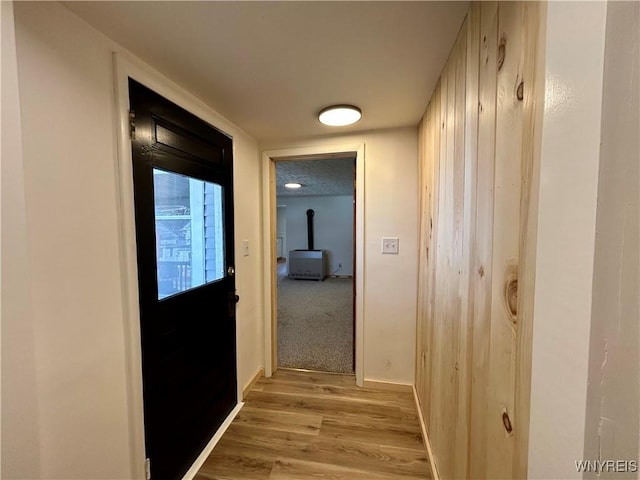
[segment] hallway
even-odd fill
[[[244,406],[196,476],[194,480],[251,479],[277,480],[311,478],[391,480],[396,479],[428,479],[430,470],[423,442],[411,387],[376,384],[358,388],[352,375],[330,374],[279,369],[272,377],[259,380],[247,396]]]
[[[143,372],[144,283],[138,273],[133,154],[147,155],[157,171],[169,160],[166,125],[149,123],[132,107],[129,85],[138,82],[232,139],[234,200],[224,203],[225,218],[233,214],[233,231],[222,237],[229,258],[220,271],[228,285],[226,302],[197,316],[199,323],[234,331],[226,346],[235,350],[218,372],[236,371],[235,400],[246,399],[230,428],[198,475],[199,479],[355,478],[528,479],[584,479],[576,463],[640,459],[639,144],[640,0],[625,2],[277,2],[21,2],[1,1],[2,47],[2,281],[1,479],[162,479],[161,457],[147,443],[145,398],[195,399],[192,379],[217,380],[197,366],[183,374],[176,367],[160,378],[183,382],[178,388],[150,392]],[[278,366],[277,282],[273,262],[277,254],[277,162],[355,155],[355,371],[361,390],[350,375],[304,374],[281,370],[253,385],[254,379]],[[334,128],[319,122],[319,113],[338,102],[353,104],[363,113],[358,123]],[[190,222],[201,214],[189,195],[189,209],[153,211],[162,222]],[[162,342],[168,353],[218,354],[201,335],[194,350],[187,342]],[[148,231],[148,261],[164,263],[165,252]],[[186,263],[179,278],[193,277],[197,262],[170,252],[165,256]],[[161,304],[158,269],[151,269],[148,294]],[[197,449],[185,455],[184,471],[196,472]],[[336,262],[330,273],[353,255],[328,248]],[[279,256],[299,247],[286,235]],[[194,167],[194,173],[219,162],[214,151],[210,160]],[[133,148],[150,135],[155,144],[139,152]],[[190,234],[191,244],[208,249],[202,236]],[[173,408],[160,417],[170,423],[180,417]],[[175,317],[186,330],[192,324],[176,309]],[[314,182],[291,178],[304,190]],[[187,141],[202,148],[201,135]]]

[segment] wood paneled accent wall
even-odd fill
[[[545,5],[537,2],[480,2],[472,4],[420,125],[420,200],[421,204],[418,317],[417,328],[416,388],[438,474],[443,479],[526,478],[531,356],[531,334],[537,206],[539,136],[544,87],[540,71],[540,27]]]

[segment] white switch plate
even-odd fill
[[[399,237],[382,237],[382,254],[398,254],[399,250]]]
[[[249,241],[247,240],[243,240],[242,247],[243,252],[243,256],[249,256]]]

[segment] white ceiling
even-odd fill
[[[152,1],[132,2],[126,1],[90,2],[63,2],[66,6],[96,28],[183,86],[260,141],[265,142],[349,132],[417,125],[421,117],[463,20],[469,2],[359,2],[324,2],[302,1],[284,2]],[[363,119],[352,127],[326,127],[317,122],[317,113],[321,108],[334,103],[348,103],[358,105],[363,111]]]
[[[326,158],[309,160],[281,161],[276,162],[276,193],[278,198],[292,196],[345,195],[354,195],[354,177],[355,155],[348,158]],[[290,182],[300,183],[303,187],[293,190],[285,188],[284,184]]]

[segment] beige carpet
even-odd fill
[[[284,367],[343,373],[353,373],[353,311],[352,278],[329,278],[324,281],[294,280],[280,276],[278,283],[278,365]]]

